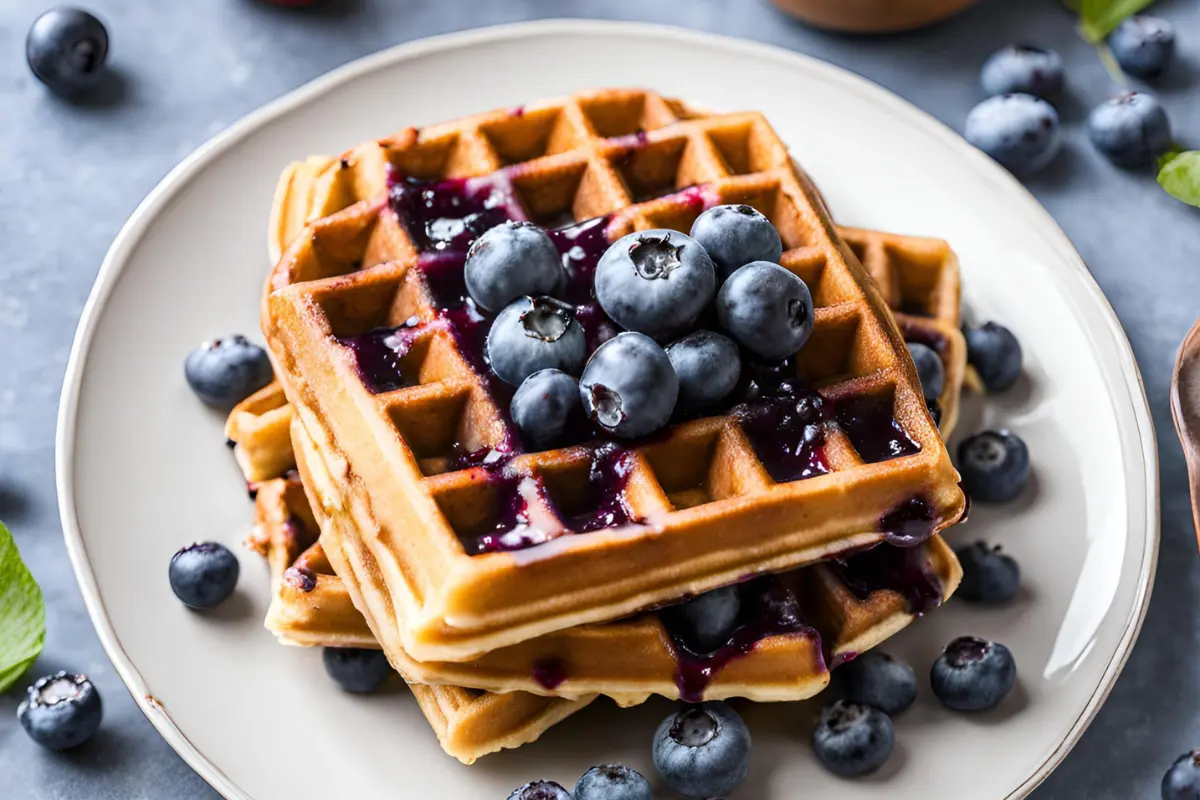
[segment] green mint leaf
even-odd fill
[[[1080,24],[1083,35],[1090,43],[1097,44],[1101,42],[1127,18],[1143,10],[1152,4],[1154,0],[1080,0],[1079,4]]]
[[[42,592],[22,561],[9,531],[0,523],[0,692],[5,691],[23,675],[42,651],[45,631],[45,610]]]
[[[1189,151],[1178,153],[1161,163],[1157,181],[1169,194],[1187,204],[1200,207],[1200,151]]]

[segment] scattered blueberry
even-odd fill
[[[1059,119],[1057,111],[1046,101],[1029,94],[1015,93],[988,98],[973,108],[966,119],[964,134],[967,141],[1013,172],[1030,173],[1042,169],[1052,161],[1060,147]]]
[[[718,294],[717,313],[721,325],[731,333],[738,342],[765,360],[776,361],[792,356],[803,347],[812,331],[814,320],[813,300],[807,286],[800,278],[781,266],[763,261],[755,261],[740,267],[726,281]]]
[[[1020,567],[1012,557],[1002,552],[1000,546],[992,547],[981,541],[959,549],[957,553],[963,572],[957,595],[970,602],[987,605],[999,605],[1011,601],[1016,595],[1020,585]]]
[[[989,709],[999,704],[1015,685],[1016,667],[1011,651],[1002,644],[968,636],[957,638],[945,647],[942,654],[933,664],[930,677],[933,692],[943,704],[952,709],[962,711],[975,711]]]
[[[672,413],[678,396],[679,382],[667,354],[653,340],[643,334],[625,332],[600,345],[588,361],[580,380],[580,393],[584,409],[590,418],[610,434],[625,438],[634,438],[651,433],[666,424]]]
[[[508,800],[574,800],[571,794],[558,783],[551,781],[534,781],[526,784],[515,790],[509,795]]]
[[[602,308],[614,322],[627,330],[639,332],[658,339],[680,334],[694,324],[711,302],[716,289],[716,273],[712,262],[703,247],[686,235],[671,230],[648,230],[627,235],[609,247],[598,263],[595,274],[595,294]]]
[[[874,650],[860,655],[840,668],[844,681],[846,697],[849,701],[874,706],[890,716],[898,715],[905,710],[915,701],[917,694],[917,679],[912,667],[882,651]]]
[[[724,645],[729,639],[735,627],[740,609],[740,595],[736,586],[728,586],[705,592],[681,604],[678,609],[690,627],[691,638],[699,647],[701,652],[710,652]]]
[[[562,260],[553,242],[544,230],[529,222],[508,221],[483,233],[470,247],[465,266],[465,280],[468,292],[477,305],[489,311],[498,312],[520,297],[553,294],[563,277]]]
[[[574,800],[653,800],[653,793],[649,782],[638,772],[622,764],[611,764],[592,767],[579,779],[574,788]]]
[[[970,498],[986,502],[1003,502],[1016,498],[1027,482],[1030,469],[1029,455],[1027,447],[1021,438],[1014,433],[1004,430],[996,431],[988,430],[968,438],[961,443],[958,450],[958,466],[963,486]]]
[[[1164,775],[1161,786],[1161,794],[1162,800],[1200,800],[1200,750],[1194,750],[1180,756],[1171,766]]]
[[[718,282],[722,282],[739,268],[754,261],[778,263],[782,255],[782,243],[778,232],[765,216],[748,204],[716,206],[707,210],[697,218],[689,233],[707,252],[718,270]]]
[[[69,7],[59,7],[47,11],[35,20],[27,35],[26,44],[27,61],[34,75],[56,94],[72,98],[96,85],[104,72],[109,43],[107,30],[101,21],[85,10]]]
[[[203,343],[186,357],[184,368],[186,380],[196,395],[208,406],[227,411],[253,393],[269,384],[273,378],[273,370],[266,351],[239,334],[226,338]]]
[[[668,345],[666,352],[679,380],[679,405],[686,410],[696,410],[714,406],[726,398],[735,389],[741,374],[741,361],[737,345],[727,337],[707,330],[699,330]]]
[[[326,672],[344,691],[352,693],[370,693],[381,687],[392,673],[390,664],[382,651],[370,649],[326,647],[323,652],[323,660]]]
[[[1176,41],[1174,26],[1164,19],[1147,16],[1133,16],[1126,19],[1113,31],[1108,40],[1109,47],[1121,68],[1125,73],[1141,79],[1150,80],[1157,78],[1166,70],[1174,57]]]
[[[894,745],[894,733],[890,717],[880,709],[870,705],[840,700],[824,708],[812,738],[812,746],[815,754],[822,765],[835,774],[846,777],[866,775],[878,769],[888,760]]]
[[[907,347],[916,367],[923,395],[926,400],[933,401],[939,399],[944,387],[944,366],[941,359],[935,351],[926,345],[918,343],[908,343]]]
[[[61,671],[40,679],[28,689],[26,699],[20,704],[17,714],[23,728],[36,743],[51,750],[63,750],[75,747],[85,742],[93,736],[101,724],[103,713],[101,697],[92,682],[85,676]]]
[[[534,449],[543,449],[563,444],[572,423],[583,418],[578,380],[557,369],[545,369],[534,373],[525,379],[515,393],[510,404],[510,415],[520,431],[527,446]]]
[[[486,355],[493,372],[507,383],[518,387],[530,374],[545,369],[557,369],[576,376],[583,367],[587,356],[586,336],[571,306],[548,297],[523,297],[509,304],[497,317],[486,339]]]
[[[995,322],[988,322],[979,327],[963,329],[968,351],[968,361],[976,370],[988,391],[995,392],[1006,390],[1014,384],[1020,375],[1022,366],[1022,352],[1019,342],[1009,329]]]
[[[169,568],[169,579],[171,587],[178,599],[193,609],[208,609],[220,604],[230,596],[236,587],[240,571],[239,563],[234,555],[227,547],[215,542],[207,542],[189,545],[175,553],[171,560]]]
[[[1064,74],[1063,60],[1057,52],[1029,45],[1017,44],[1005,47],[993,53],[985,62],[981,71],[981,83],[985,92],[990,96],[1018,93],[1023,93],[1049,99],[1062,90]]]
[[[1156,98],[1145,93],[1128,92],[1106,100],[1089,114],[1087,124],[1089,137],[1093,145],[1115,165],[1125,168],[1134,168],[1152,164],[1172,145],[1171,125],[1164,108]]]
[[[751,743],[750,734],[744,723],[734,710],[723,702],[711,701],[700,704],[685,706],[659,724],[653,740],[653,760],[664,780],[672,789],[688,798],[700,800],[722,796],[732,792],[744,779],[748,771]]]

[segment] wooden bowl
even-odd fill
[[[910,30],[938,22],[964,10],[977,0],[771,0],[775,5],[786,12],[812,25],[833,30],[858,33],[877,33]]]

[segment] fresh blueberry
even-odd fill
[[[1029,454],[1027,447],[1021,438],[1012,432],[987,430],[968,438],[961,443],[958,450],[958,465],[963,487],[973,499],[985,502],[1004,502],[1015,498],[1027,483],[1030,470]]]
[[[653,800],[653,793],[649,782],[638,772],[622,764],[611,764],[592,767],[579,779],[574,788],[574,800]]]
[[[509,795],[508,800],[574,800],[571,794],[558,783],[551,781],[535,781],[526,784],[515,790]]]
[[[570,429],[575,424],[582,425],[583,416],[578,381],[573,377],[557,369],[545,369],[534,373],[525,379],[515,393],[510,404],[510,415],[520,431],[527,446],[534,449],[542,449],[564,444]]]
[[[724,645],[729,639],[735,627],[740,609],[740,595],[736,586],[728,586],[705,592],[681,604],[678,609],[690,627],[691,638],[702,652],[710,652]]]
[[[222,410],[230,410],[239,402],[270,383],[273,378],[273,370],[266,351],[239,334],[226,338],[203,343],[186,357],[184,368],[186,380],[196,395],[208,406]]]
[[[741,374],[741,361],[737,345],[727,337],[707,330],[701,330],[679,339],[665,349],[679,380],[679,405],[686,410],[696,410],[712,407],[728,397],[736,386]]]
[[[486,339],[486,354],[493,372],[505,382],[517,387],[532,373],[546,369],[558,369],[572,375],[578,375],[587,357],[586,336],[571,306],[548,297],[524,297],[510,303],[497,317]]]
[[[175,553],[171,560],[169,568],[169,579],[171,587],[178,599],[193,609],[207,609],[217,606],[228,598],[236,587],[240,571],[239,563],[234,555],[227,547],[215,542],[207,542],[189,545]]]
[[[477,305],[489,311],[498,312],[520,297],[553,294],[563,277],[561,258],[552,240],[544,230],[528,222],[509,221],[484,232],[470,247],[465,266],[465,280],[468,292]]]
[[[719,282],[723,282],[738,268],[754,261],[764,261],[778,263],[782,255],[782,243],[778,232],[765,216],[749,205],[740,204],[717,206],[707,210],[697,218],[689,233],[707,252],[717,268]]]
[[[981,83],[985,92],[990,96],[1014,93],[1023,93],[1049,99],[1062,90],[1064,69],[1063,60],[1057,52],[1029,45],[1017,44],[1005,47],[993,53],[985,62],[981,71]]]
[[[876,707],[890,716],[898,715],[905,710],[915,701],[917,694],[917,678],[911,666],[894,658],[887,653],[875,650],[864,653],[841,667],[840,671],[843,676],[846,698],[851,701]]]
[[[965,328],[964,333],[968,350],[968,361],[976,370],[988,391],[995,392],[1006,390],[1014,384],[1020,375],[1022,366],[1022,352],[1019,342],[1009,329],[995,322],[988,322],[978,328]]]
[[[679,381],[667,355],[653,340],[643,334],[625,332],[600,345],[588,361],[580,380],[580,393],[584,409],[588,417],[609,433],[624,438],[634,438],[649,434],[666,424],[673,411],[679,393]]]
[[[1125,168],[1134,168],[1152,164],[1171,146],[1172,138],[1170,123],[1164,107],[1154,96],[1138,92],[1128,92],[1109,99],[1090,112],[1087,123],[1089,137],[1093,145],[1115,165]]]
[[[814,322],[813,300],[806,284],[798,277],[781,266],[763,261],[743,265],[728,278],[717,296],[717,314],[721,325],[731,333],[738,342],[765,360],[777,361],[791,356],[801,349],[811,333]]]
[[[655,733],[652,754],[655,765],[666,782],[672,789],[688,798],[702,800],[730,794],[744,779],[748,771],[751,743],[749,731],[735,711],[723,702],[711,701],[696,705],[685,706],[662,722]]]
[[[815,754],[822,765],[835,774],[846,777],[861,776],[875,771],[886,762],[894,747],[894,733],[890,717],[878,707],[840,700],[824,708],[812,738],[812,746]]]
[[[933,692],[943,704],[952,709],[962,711],[975,711],[989,709],[1000,703],[1013,687],[1016,679],[1016,666],[1011,651],[1002,644],[968,636],[957,638],[945,647],[942,654],[933,664],[930,677]]]
[[[974,107],[967,117],[964,132],[967,141],[1013,172],[1030,173],[1042,169],[1052,161],[1060,147],[1059,118],[1055,108],[1044,100],[1029,94],[1015,93],[988,98]]]
[[[1194,750],[1180,756],[1171,766],[1164,775],[1161,786],[1161,794],[1162,800],[1200,800],[1200,750]]]
[[[934,350],[926,345],[918,343],[908,343],[907,347],[916,367],[923,395],[926,400],[935,401],[940,397],[944,387],[944,366],[942,360]]]
[[[382,651],[371,649],[326,647],[323,652],[323,660],[326,672],[344,691],[352,693],[371,693],[384,684],[392,672],[390,664]]]
[[[85,742],[93,736],[101,724],[103,713],[101,697],[92,682],[85,676],[61,671],[40,679],[28,689],[26,698],[18,707],[18,718],[27,734],[39,745],[57,751],[75,747]]]
[[[1150,80],[1157,78],[1165,71],[1173,59],[1176,45],[1175,31],[1171,23],[1163,19],[1149,16],[1133,16],[1126,19],[1113,31],[1108,40],[1109,47],[1121,68],[1125,73],[1141,79]]]
[[[668,230],[648,230],[627,235],[609,247],[597,264],[595,275],[595,295],[602,308],[611,319],[623,328],[660,339],[683,333],[694,324],[711,302],[716,290],[716,271],[708,254],[697,242],[684,234]]]
[[[96,85],[104,72],[109,43],[107,30],[101,21],[85,10],[69,7],[60,7],[49,10],[36,19],[26,36],[26,60],[35,76],[55,93],[67,97],[74,97]]]
[[[1016,596],[1020,583],[1020,567],[1012,557],[1002,552],[999,546],[991,547],[981,541],[959,549],[957,555],[962,567],[963,574],[957,595],[970,602],[987,605],[999,605],[1009,602]]]

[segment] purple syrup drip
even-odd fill
[[[398,176],[393,172],[389,174],[389,201],[391,207],[407,230],[418,250],[423,253],[447,251],[465,252],[472,242],[490,228],[511,219],[524,220],[526,216],[506,171],[502,170],[487,177],[448,179],[436,182],[426,182]]]
[[[374,393],[388,392],[415,385],[415,376],[405,376],[400,364],[408,354],[414,341],[423,329],[414,319],[402,326],[376,329],[353,337],[345,337],[338,340],[340,344],[349,348],[354,355],[360,377],[369,390]]]
[[[567,679],[566,665],[563,660],[556,658],[548,658],[535,661],[532,671],[532,677],[540,686],[549,691],[556,689]]]
[[[911,547],[925,541],[933,534],[934,524],[933,510],[923,498],[913,497],[885,513],[880,520],[880,526],[888,543],[900,547]]]
[[[896,592],[903,597],[910,613],[921,615],[941,605],[943,597],[941,584],[922,549],[894,547],[885,543],[868,550],[846,557],[835,558],[829,562],[847,588],[860,600],[865,600],[876,591],[888,590]]]
[[[835,416],[837,423],[847,435],[858,454],[865,462],[875,463],[913,454],[919,452],[920,448],[903,430],[893,415],[893,396],[888,395],[866,395],[850,397],[836,403]]]
[[[922,344],[928,346],[940,355],[944,354],[948,344],[945,336],[938,332],[923,326],[916,325],[906,321],[900,320],[899,325],[905,343]]]
[[[576,533],[586,533],[641,522],[631,514],[626,501],[625,492],[633,465],[630,451],[612,442],[594,448],[589,467],[588,486],[584,503],[570,514],[562,515],[567,528]]]
[[[781,483],[804,479],[830,472],[824,450],[825,438],[823,425],[827,418],[826,404],[821,396],[814,391],[787,383],[780,383],[776,389],[779,394],[767,394],[741,404],[733,409],[733,416],[737,419],[764,467],[774,481]],[[783,391],[779,387],[789,387],[791,391]]]
[[[514,551],[544,543],[555,537],[558,532],[546,531],[537,527],[530,512],[528,494],[534,494],[533,502],[546,503],[544,483],[540,477],[518,475],[500,472],[509,460],[505,459],[496,468],[483,468],[483,479],[490,483],[497,496],[496,511],[492,527],[485,531],[463,539],[464,546],[469,555],[477,555],[485,553]]]

